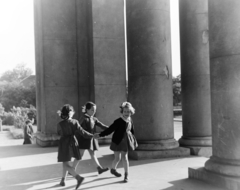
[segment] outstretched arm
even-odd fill
[[[97,126],[104,130],[108,128],[108,126],[104,124],[97,119],[96,118],[95,125]]]
[[[93,137],[93,134],[90,133],[83,129],[79,123],[77,123],[78,125],[78,130],[76,132],[85,138],[90,139]]]
[[[100,137],[103,137],[109,135],[115,131],[117,127],[117,125],[115,121],[114,123],[109,126],[109,127],[99,134]]]

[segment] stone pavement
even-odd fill
[[[188,179],[188,167],[202,167],[207,159],[208,158],[192,156],[184,158],[155,159],[143,160],[130,160],[130,179],[128,183],[122,183],[123,177],[117,178],[112,175],[108,172],[98,175],[91,162],[88,152],[86,152],[77,170],[85,179],[85,180],[79,189],[85,190],[89,189],[104,190],[159,190],[224,190],[196,180]],[[13,140],[13,145],[10,144],[10,138],[6,132],[4,132],[5,134],[0,133],[0,190],[70,190],[75,189],[76,180],[70,176],[67,179],[65,188],[58,185],[61,177],[61,163],[57,163],[57,147],[42,148],[36,145],[22,145],[22,140]],[[97,152],[100,163],[104,166],[110,166],[113,156],[108,146],[101,146],[100,150]],[[176,139],[180,138],[181,122],[175,122],[175,130],[178,131]],[[124,172],[122,164],[119,164],[118,171],[123,174]],[[18,145],[14,144],[18,141]],[[4,145],[3,141],[7,142]]]

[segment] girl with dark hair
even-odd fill
[[[76,160],[80,160],[81,156],[78,147],[78,143],[75,136],[76,134],[80,134],[86,138],[92,139],[93,135],[82,129],[82,128],[77,120],[73,119],[72,118],[74,114],[74,109],[72,105],[67,104],[62,107],[61,111],[57,112],[61,118],[63,120],[58,123],[57,127],[57,131],[60,136],[58,151],[58,162],[62,162],[63,164],[62,165],[63,169],[62,178],[60,184],[61,186],[65,186],[65,180],[68,172],[73,176],[76,178],[77,182],[76,189],[80,186],[84,179],[84,178],[77,174],[73,167],[70,164],[71,159],[72,157],[76,159]]]
[[[97,106],[92,102],[87,102],[82,108],[82,112],[84,113],[83,117],[80,120],[80,124],[83,128],[83,129],[92,134],[96,133],[96,127],[98,127],[104,130],[108,128],[108,126],[107,126],[102,123],[95,117],[93,116],[95,115]],[[107,168],[103,168],[100,164],[96,155],[96,150],[99,150],[99,147],[98,140],[93,138],[91,139],[87,139],[82,136],[78,135],[77,138],[81,155],[82,157],[86,149],[89,153],[93,162],[95,165],[99,174],[100,174],[107,171],[109,169]],[[76,158],[73,163],[73,168],[74,166],[75,170],[79,162],[76,161]]]
[[[123,166],[125,171],[124,180],[124,182],[128,182],[129,166],[128,155],[128,151],[133,151],[138,146],[137,143],[136,139],[134,135],[134,126],[131,117],[135,112],[135,109],[133,108],[131,103],[127,102],[123,102],[121,106],[120,105],[121,111],[121,117],[115,120],[109,127],[109,128],[99,134],[95,134],[94,137],[96,138],[103,137],[109,135],[113,132],[112,141],[110,147],[111,150],[114,151],[114,159],[112,163],[112,167],[110,172],[117,177],[121,177],[121,174],[117,172],[116,168],[122,157]]]

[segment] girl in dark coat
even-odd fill
[[[102,137],[109,135],[113,132],[112,141],[110,147],[111,150],[114,151],[114,155],[115,157],[112,163],[111,173],[117,177],[121,177],[121,174],[116,171],[117,166],[121,159],[122,156],[123,160],[123,164],[125,172],[124,178],[124,182],[128,182],[129,165],[128,156],[128,151],[132,151],[133,150],[137,147],[137,143],[135,138],[134,135],[134,126],[131,117],[135,112],[135,110],[129,102],[123,102],[121,106],[120,105],[122,115],[121,117],[115,120],[113,124],[109,126],[109,128],[99,134],[95,134],[95,138]]]
[[[82,110],[84,114],[82,118],[80,120],[80,125],[81,125],[83,129],[92,134],[96,133],[96,127],[98,127],[104,130],[108,128],[108,126],[107,126],[102,123],[95,117],[94,116],[96,112],[96,104],[95,104],[92,102],[88,102],[83,106],[83,110]],[[77,138],[81,155],[82,157],[86,149],[89,153],[93,162],[97,168],[99,174],[100,174],[107,171],[109,169],[107,168],[103,168],[100,164],[97,158],[96,153],[96,152],[99,148],[98,140],[93,138],[92,139],[88,139],[82,136],[78,135]],[[79,162],[77,162],[76,159],[73,163],[73,168],[74,166],[75,170]]]
[[[57,131],[60,136],[58,151],[58,162],[62,162],[63,164],[63,170],[62,179],[60,183],[61,186],[65,186],[65,180],[68,172],[73,176],[76,178],[77,182],[76,189],[80,186],[84,179],[84,178],[77,174],[74,169],[70,164],[71,158],[73,157],[78,160],[80,160],[81,156],[78,147],[77,141],[75,137],[77,133],[85,137],[86,138],[90,138],[90,139],[94,136],[84,130],[83,130],[78,121],[72,118],[74,114],[74,110],[72,106],[68,104],[67,104],[63,106],[63,108],[58,113],[62,120],[62,121],[58,123],[57,127]]]
[[[25,123],[24,130],[24,140],[23,144],[32,144],[33,138],[32,140],[33,133],[32,122],[29,120],[28,119]]]

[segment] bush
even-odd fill
[[[28,115],[27,115],[29,108],[17,107],[13,106],[13,108],[11,110],[13,114],[14,118],[14,126],[17,128],[23,128],[24,124],[25,126],[25,122],[28,118]]]
[[[14,114],[11,112],[4,112],[2,118],[2,124],[5,125],[14,125]]]

